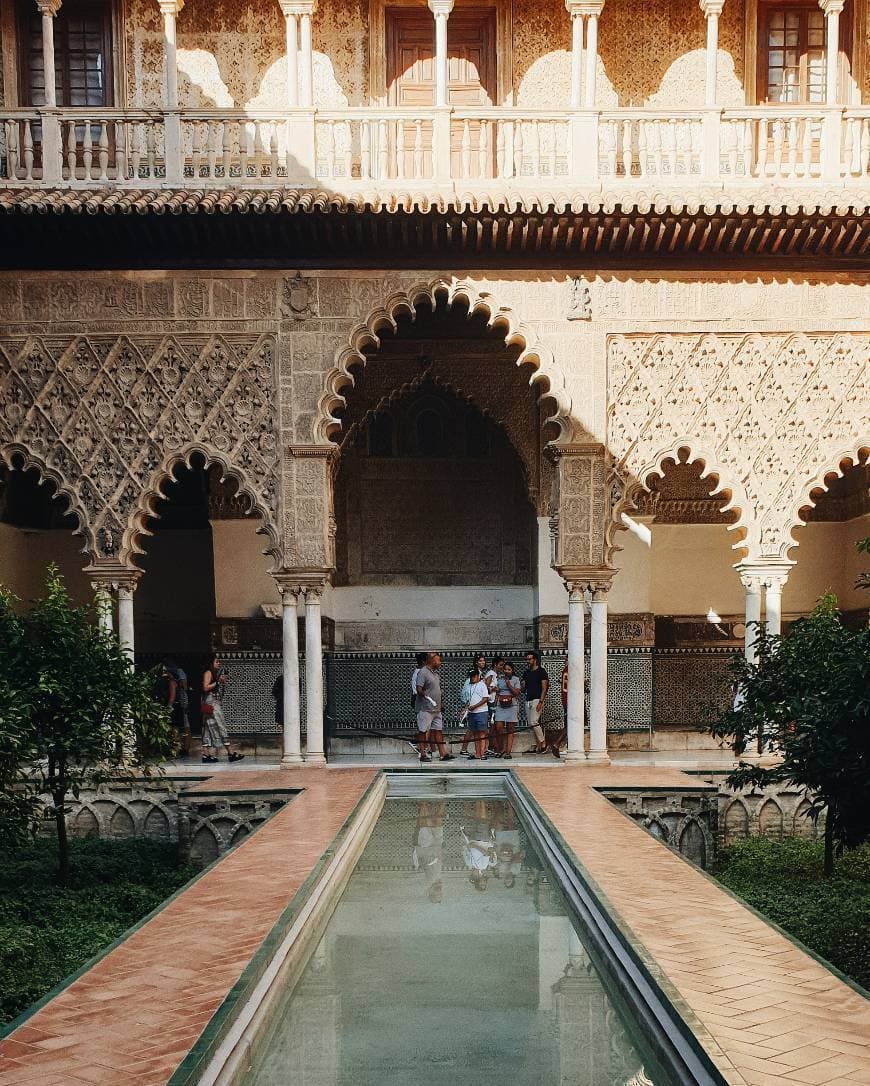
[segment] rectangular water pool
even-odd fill
[[[343,894],[296,987],[279,997],[267,1025],[253,1045],[251,1066],[240,1081],[253,1086],[457,1086],[468,1082],[478,1086],[674,1086],[618,998],[614,984],[595,970],[583,932],[575,932],[555,880],[533,847],[507,799],[388,799]]]

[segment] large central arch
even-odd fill
[[[577,437],[580,427],[572,417],[572,405],[563,374],[550,350],[540,339],[535,331],[509,306],[501,304],[490,292],[478,290],[470,281],[442,277],[417,283],[406,290],[393,292],[382,305],[372,309],[364,321],[353,329],[346,343],[336,351],[333,366],[326,376],[314,424],[314,440],[325,444],[342,425],[334,411],[345,403],[344,390],[355,383],[352,367],[366,365],[366,350],[380,345],[382,332],[387,329],[397,330],[399,317],[404,315],[414,322],[418,306],[425,305],[434,310],[439,300],[443,300],[449,310],[462,309],[470,316],[481,314],[485,316],[487,327],[499,332],[507,346],[519,347],[516,366],[530,365],[534,371],[530,383],[542,385],[541,396],[553,400],[555,410],[548,420],[559,428],[558,442],[569,443]]]

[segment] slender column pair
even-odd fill
[[[575,110],[581,108],[594,109],[596,104],[596,88],[598,61],[598,20],[604,6],[604,0],[565,0],[566,8],[571,18],[572,28],[571,105]]]
[[[109,633],[114,633],[114,596],[117,596],[118,625],[117,630],[119,642],[132,662],[135,648],[135,634],[133,601],[139,575],[132,571],[125,576],[115,575],[108,579],[101,579],[92,581],[99,626]]]
[[[759,564],[741,563],[737,567],[745,593],[745,635],[744,652],[747,660],[754,663],[758,657],[756,644],[763,611],[765,629],[768,634],[779,635],[782,629],[782,592],[787,580],[790,567],[793,563],[781,563]]]
[[[303,762],[301,750],[301,708],[297,612],[300,596],[305,599],[305,653],[306,729],[307,741],[305,762],[312,765],[325,764],[323,714],[323,657],[321,627],[321,599],[323,586],[282,585],[282,599],[283,753],[281,765],[290,768]]]
[[[590,601],[590,737],[589,750],[584,754],[585,677],[585,608],[586,584],[569,581],[568,650],[567,760],[574,761],[608,762],[607,743],[607,604],[609,581],[589,583]]]
[[[285,37],[287,84],[287,104],[291,107],[311,107],[313,103],[313,64],[312,19],[316,6],[315,0],[279,0],[285,23]]]

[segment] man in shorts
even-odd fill
[[[535,746],[525,753],[545,753],[547,749],[541,719],[550,685],[549,675],[541,666],[539,654],[533,650],[526,654],[527,669],[524,673],[522,682],[525,698],[526,718],[535,740]]]
[[[416,703],[417,735],[419,758],[421,762],[430,762],[431,758],[426,749],[427,741],[437,746],[441,761],[453,760],[453,756],[446,751],[443,738],[442,696],[440,677],[441,659],[439,652],[428,653],[426,664],[418,670],[416,684]]]

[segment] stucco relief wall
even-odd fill
[[[634,106],[698,108],[704,100],[705,42],[705,19],[696,0],[653,0],[640,4],[627,0],[609,0],[600,18],[598,104],[601,108]],[[745,100],[743,88],[743,34],[744,10],[742,0],[728,0],[720,19],[718,64],[719,104],[726,107],[743,105]]]
[[[531,363],[524,371],[550,388],[547,410],[560,406],[593,441],[606,441],[629,475],[638,476],[681,441],[716,454],[758,509],[756,546],[779,548],[804,499],[800,487],[831,467],[837,443],[854,452],[868,437],[867,379],[869,290],[867,277],[625,273],[587,276],[591,319],[569,321],[570,283],[566,272],[474,274],[465,279],[424,272],[305,273],[299,282],[292,268],[282,272],[0,275],[0,317],[6,333],[0,345],[0,444],[20,441],[45,459],[93,514],[89,527],[96,532],[108,507],[91,500],[95,488],[121,521],[132,516],[148,475],[137,468],[143,433],[151,433],[146,460],[184,444],[233,434],[226,459],[249,458],[249,466],[237,465],[266,506],[277,511],[279,489],[285,497],[284,539],[294,541],[295,561],[324,559],[328,546],[329,472],[322,458],[290,457],[288,445],[329,447],[324,428],[337,401],[334,383],[347,387],[347,371],[402,308],[437,281],[454,299],[470,299]],[[165,352],[171,348],[184,362],[184,383],[179,385]],[[213,349],[236,360],[222,370],[210,368]],[[707,402],[714,388],[724,404],[714,420]],[[250,396],[237,395],[237,381],[254,381]],[[281,420],[273,397],[261,393],[278,382]]]
[[[208,4],[188,3],[177,18],[180,105],[191,108],[281,108],[287,102],[283,20],[277,0],[217,0]],[[629,0],[608,0],[600,21],[598,103],[601,108],[645,104],[656,107],[695,107],[703,100],[705,21],[695,0],[651,0],[641,6]],[[513,72],[511,83],[517,106],[567,108],[570,94],[571,21],[561,1],[512,0]],[[313,20],[315,104],[324,109],[368,104],[368,0],[321,0]],[[156,107],[160,105],[163,55],[161,18],[155,0],[128,0],[125,10],[126,94],[131,107]],[[743,0],[728,0],[721,17],[718,68],[721,105],[743,105]]]
[[[283,108],[287,101],[284,20],[277,0],[214,0],[208,4],[188,3],[177,18],[177,39],[180,105],[189,108],[246,108],[256,109]],[[315,103],[322,108],[367,104],[367,6],[364,0],[352,0],[348,3],[328,0],[319,4],[313,23]],[[128,0],[125,24],[127,65],[126,78],[127,102],[136,107],[159,107],[161,100],[163,54],[161,17],[155,0]]]

